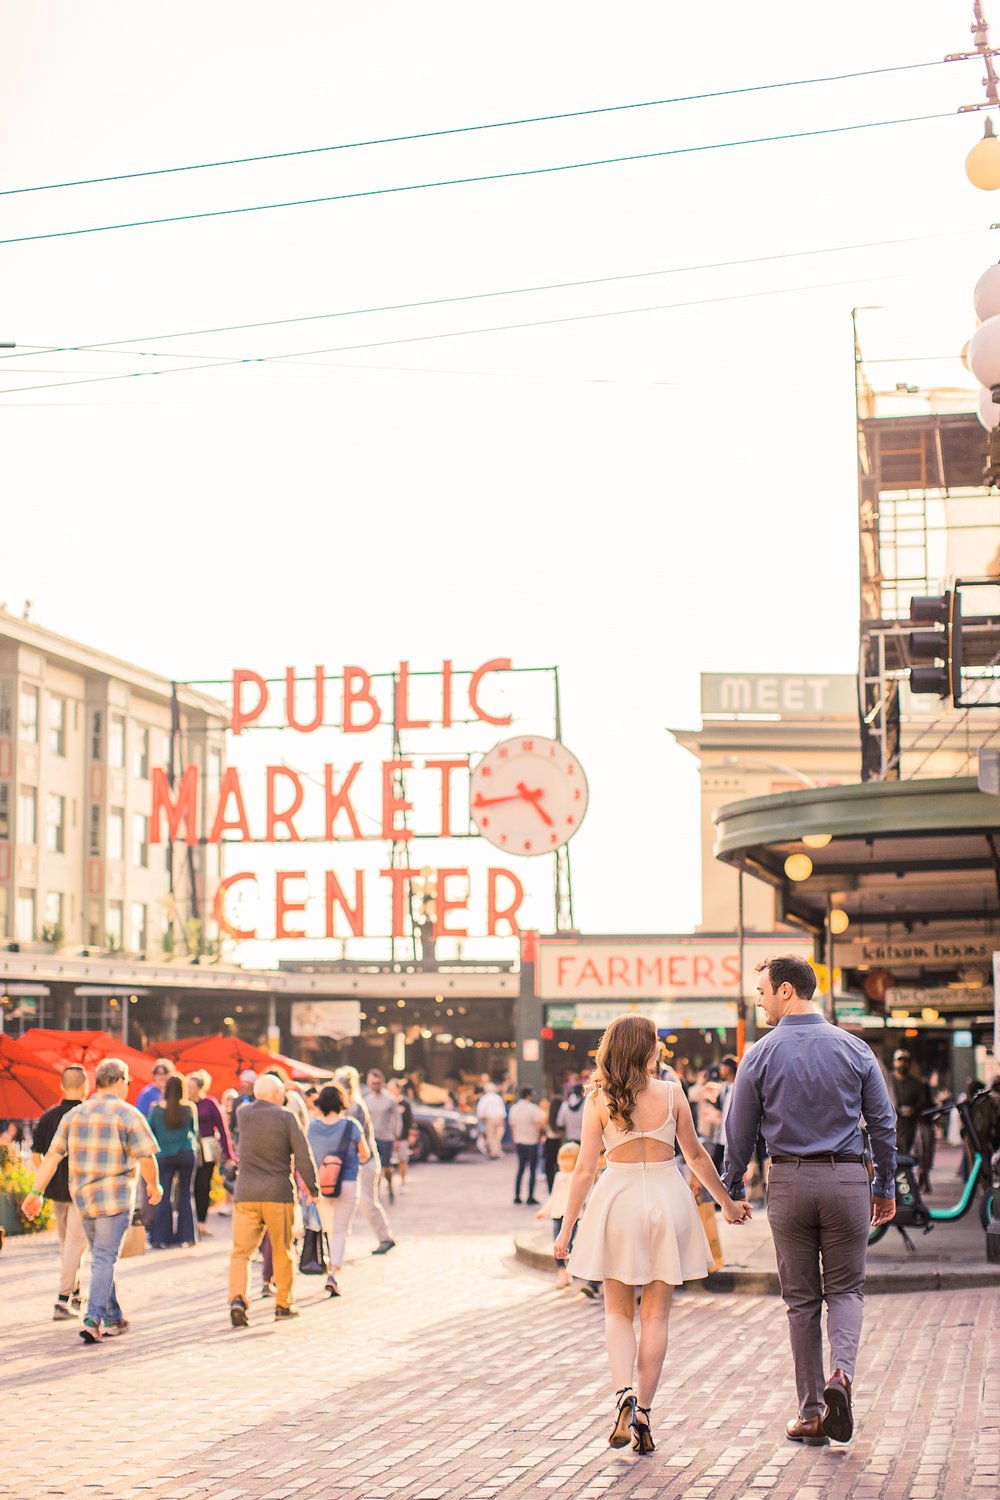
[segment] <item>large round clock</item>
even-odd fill
[[[577,758],[557,740],[537,735],[523,735],[499,743],[487,752],[472,772],[470,800],[472,818],[483,837],[506,852],[529,856],[551,852],[572,837],[582,822],[588,803],[588,788],[583,770]]]

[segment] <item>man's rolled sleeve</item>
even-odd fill
[[[46,1154],[54,1153],[63,1157],[68,1157],[69,1148],[68,1141],[68,1120],[71,1112],[67,1112],[59,1122]]]
[[[731,1197],[738,1200],[745,1197],[744,1176],[750,1161],[755,1152],[762,1113],[762,1103],[753,1069],[752,1054],[748,1054],[741,1063],[733,1086],[732,1099],[726,1118],[726,1148],[722,1174],[722,1181]]]
[[[135,1109],[133,1118],[129,1118],[126,1125],[126,1135],[129,1156],[134,1159],[158,1155],[160,1147],[146,1119],[139,1111]]]
[[[875,1196],[888,1199],[895,1198],[896,1138],[896,1113],[889,1096],[885,1081],[873,1056],[862,1085],[862,1111],[871,1142],[875,1170],[872,1187]]]

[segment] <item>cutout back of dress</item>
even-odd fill
[[[602,1135],[608,1162],[631,1163],[668,1160],[676,1155],[676,1121],[674,1113],[674,1090],[676,1086],[672,1082],[668,1086],[668,1118],[652,1130],[623,1130],[610,1119],[603,1128]],[[620,1149],[634,1145],[636,1149],[618,1154]],[[606,1110],[607,1100],[602,1091],[600,1096]],[[651,1142],[652,1150],[647,1150],[642,1143]]]

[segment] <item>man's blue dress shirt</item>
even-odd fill
[[[722,1178],[732,1198],[744,1197],[743,1177],[755,1150],[758,1132],[763,1135],[769,1155],[809,1156],[828,1153],[862,1154],[864,1145],[859,1121],[862,1114],[870,1135],[875,1168],[873,1192],[884,1199],[895,1197],[894,1175],[896,1159],[895,1111],[877,1060],[867,1044],[813,1013],[789,1014],[747,1051],[739,1067],[726,1119],[726,1152]]]
[[[137,1097],[136,1106],[144,1116],[148,1117],[153,1105],[162,1101],[163,1097],[163,1090],[157,1083],[150,1083],[143,1088]]]

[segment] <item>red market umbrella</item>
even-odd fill
[[[57,1070],[36,1056],[25,1045],[0,1032],[0,1116],[16,1120],[33,1120],[61,1099],[59,1074]]]
[[[70,1064],[82,1066],[87,1072],[91,1083],[97,1064],[107,1057],[119,1058],[128,1065],[130,1074],[129,1100],[134,1103],[140,1091],[151,1082],[154,1060],[145,1053],[131,1047],[104,1031],[83,1031],[33,1028],[22,1035],[21,1042],[36,1057],[58,1070]]]
[[[152,1048],[158,1055],[171,1059],[180,1070],[188,1074],[203,1068],[212,1076],[211,1092],[217,1096],[227,1088],[240,1089],[239,1074],[249,1068],[258,1074],[281,1064],[277,1058],[238,1037],[216,1034],[153,1044]]]

